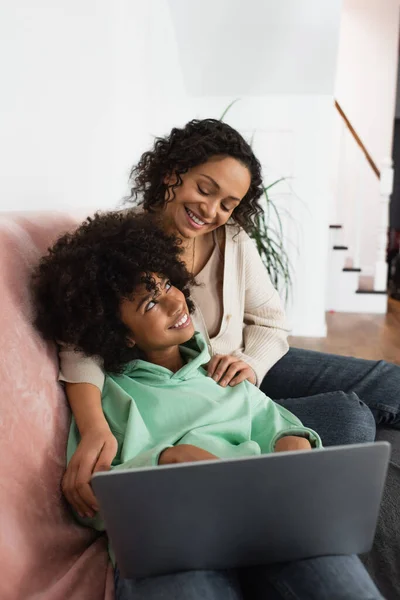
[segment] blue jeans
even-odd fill
[[[382,600],[383,596],[379,592],[357,556],[331,556],[311,559],[285,564],[225,571],[191,571],[168,575],[135,580],[121,579],[117,568],[115,574],[116,600],[378,600]]]
[[[400,367],[383,361],[371,361],[292,348],[267,374],[260,387],[266,394],[292,412],[307,426],[318,431],[325,446],[373,441],[375,437],[375,423],[400,429]]]

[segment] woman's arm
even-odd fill
[[[77,512],[82,516],[92,516],[94,511],[99,510],[90,483],[93,472],[109,469],[117,451],[118,444],[108,425],[103,413],[101,401],[101,391],[104,381],[104,374],[99,364],[93,359],[87,357],[81,353],[61,346],[60,357],[61,368],[59,379],[65,382],[66,394],[78,428],[81,438],[79,445],[69,462],[63,479],[62,488],[67,499]]]
[[[68,464],[62,483],[62,490],[68,501],[81,516],[93,517],[94,512],[98,510],[98,506],[90,484],[91,475],[96,471],[109,470],[118,448],[118,443],[111,431],[103,413],[101,402],[101,391],[92,384],[80,383],[66,383],[66,393],[78,427],[81,437],[80,443]]]
[[[66,394],[78,428],[81,436],[83,436],[91,429],[109,427],[103,412],[101,401],[101,390],[96,386],[89,383],[75,383],[65,382],[65,388]]]
[[[236,385],[247,379],[252,383],[260,385],[264,376],[275,363],[286,354],[289,348],[287,338],[289,331],[283,306],[278,294],[273,286],[266,269],[253,242],[245,232],[241,231],[234,240],[228,240],[227,244],[238,244],[236,249],[238,262],[235,266],[239,273],[243,272],[244,276],[231,282],[234,289],[241,286],[235,293],[244,296],[244,304],[241,315],[235,313],[235,318],[240,319],[243,326],[242,335],[243,339],[242,347],[231,351],[229,355],[214,355],[207,368],[208,374],[222,385]]]
[[[289,348],[287,339],[290,329],[287,322],[284,308],[278,293],[273,286],[265,267],[252,240],[243,232],[241,240],[245,272],[243,350],[233,352],[233,354],[251,366],[256,375],[258,386],[271,367],[286,354]]]

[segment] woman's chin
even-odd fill
[[[192,228],[191,228],[189,224],[185,222],[184,223],[180,222],[179,224],[176,224],[176,228],[180,236],[184,239],[190,239],[197,236],[199,232]]]

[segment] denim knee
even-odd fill
[[[359,399],[356,393],[352,392],[347,393],[342,391],[331,391],[318,394],[313,396],[289,398],[277,402],[298,417],[304,425],[317,431],[320,435],[324,446],[332,446],[371,442],[375,440],[376,428],[374,417],[367,405]]]
[[[342,429],[341,433],[342,443],[347,444],[351,444],[371,442],[375,441],[376,431],[376,425],[373,413],[369,408],[358,396],[355,392],[346,393],[342,391],[334,392],[337,396],[334,403],[336,410],[341,412],[343,417],[341,420]]]

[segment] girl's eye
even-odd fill
[[[157,303],[155,301],[151,301],[146,305],[145,312],[146,312],[150,311]]]
[[[198,185],[197,188],[198,186],[198,190],[200,193],[201,194],[205,196],[207,196],[211,195],[204,190]]]
[[[225,212],[230,212],[231,209],[222,204],[221,207]]]

